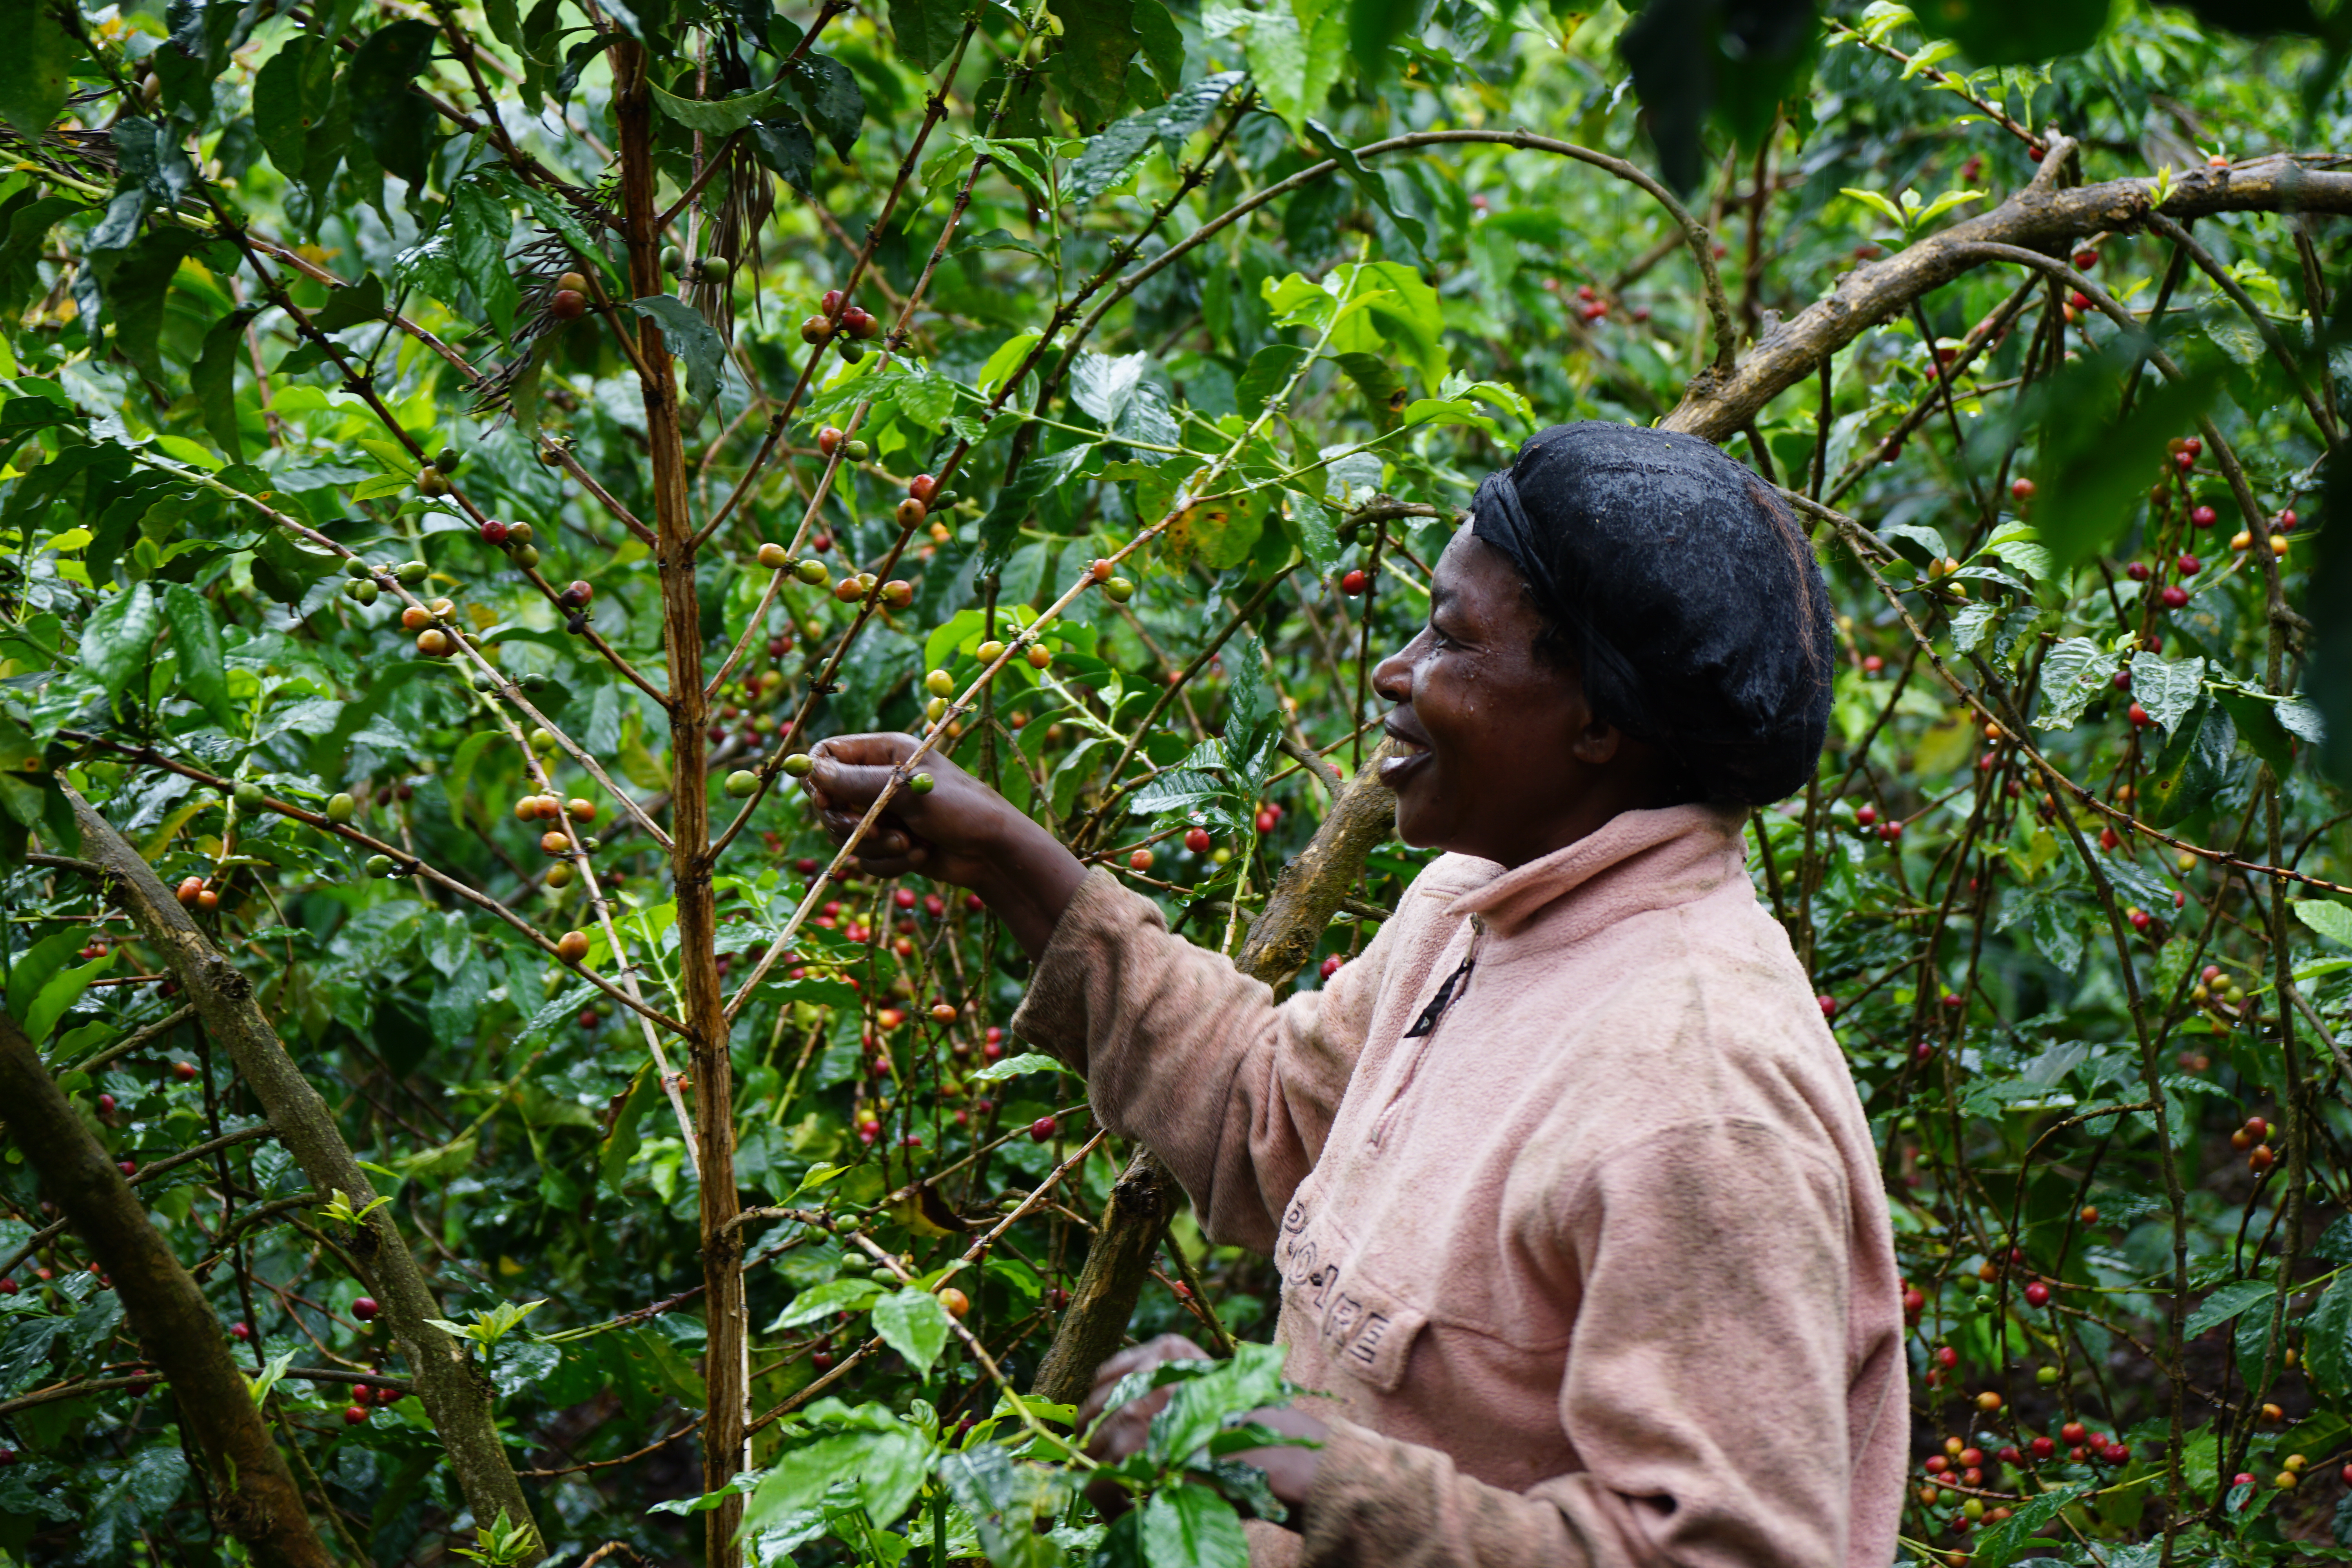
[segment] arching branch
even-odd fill
[[[1663,426],[1724,442],[1759,415],[1774,397],[1811,375],[1820,363],[1874,326],[1906,311],[1913,301],[1990,258],[1989,243],[2057,255],[2088,234],[2131,230],[2158,214],[2176,220],[2228,212],[2352,214],[2352,171],[2314,167],[2311,161],[2278,154],[2228,168],[2200,170],[2173,183],[2159,206],[2154,179],[2123,179],[2059,190],[2029,187],[1992,210],[1843,276],[1832,294],[1786,321],[1757,343],[1727,375],[1709,370],[1695,379]]]

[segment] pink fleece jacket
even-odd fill
[[[1377,937],[1323,988],[1279,1002],[1223,957],[1170,934],[1156,907],[1097,870],[1062,918],[1013,1026],[1024,1037],[1084,1066],[1099,1118],[1157,1151],[1181,1178],[1211,1237],[1272,1254],[1285,1283],[1279,1331],[1292,1380],[1326,1396],[1313,1407],[1334,1423],[1307,1511],[1303,1560],[1313,1564],[1673,1565],[1681,1568],[1882,1568],[1893,1558],[1908,1433],[1899,1285],[1874,1145],[1850,1076],[1782,930],[1758,903],[1744,866],[1740,812],[1689,806],[1624,814],[1581,842],[1515,869],[1449,854],[1423,871]],[[1465,963],[1433,1027],[1415,1026]]]

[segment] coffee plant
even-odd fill
[[[1652,421],[1725,443],[1807,520],[1843,613],[1832,742],[1806,793],[1754,818],[1753,876],[1813,973],[1879,1136],[1915,1331],[1906,1562],[2258,1564],[2352,1555],[2352,523],[2336,452],[2352,410],[2348,29],[2336,9],[2077,0],[1518,7],[1481,0],[25,0],[0,68],[0,1552],[33,1563],[1244,1563],[1241,1515],[1273,1512],[1240,1414],[1285,1398],[1267,1263],[1206,1239],[1156,1163],[1094,1124],[1082,1079],[1005,1034],[1027,967],[990,911],[952,887],[862,877],[800,805],[811,742],[870,728],[917,732],[1276,988],[1316,985],[1362,947],[1425,859],[1386,839],[1369,668],[1423,620],[1432,563],[1476,481],[1550,422]],[[1070,1424],[1103,1353],[1169,1329],[1202,1341],[1141,1455],[1099,1467]]]

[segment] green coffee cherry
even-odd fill
[[[347,792],[339,792],[330,797],[327,803],[325,814],[331,822],[339,825],[347,825],[354,819],[358,805],[353,795]]]
[[[814,586],[823,585],[829,581],[830,573],[822,562],[812,558],[801,560],[793,569],[793,575],[803,584]]]
[[[731,274],[732,267],[730,261],[722,257],[711,256],[701,259],[698,267],[698,280],[707,285],[717,286],[727,282]]]
[[[394,574],[397,581],[403,584],[413,587],[425,582],[430,575],[430,567],[422,561],[412,560],[402,563],[395,569]]]
[[[747,798],[756,793],[759,787],[759,778],[757,773],[750,770],[736,770],[727,776],[724,785],[727,795],[737,799]]]
[[[935,781],[932,775],[927,773],[919,773],[910,776],[908,781],[908,790],[918,796],[929,795],[935,786]]]
[[[949,706],[948,700],[942,697],[932,698],[927,704],[925,710],[927,721],[936,723],[947,713]]]
[[[516,521],[509,524],[507,542],[509,545],[527,545],[532,542],[535,536],[532,528],[527,522]]]
[[[394,861],[388,856],[378,854],[368,858],[365,863],[365,869],[370,876],[377,878],[387,878],[394,874]]]
[[[951,674],[943,668],[935,668],[927,675],[924,687],[934,697],[946,698],[953,695],[956,689],[956,683]]]
[[[345,560],[342,565],[343,573],[349,577],[355,579],[371,579],[373,575],[373,570],[366,563],[355,556]]]
[[[673,245],[665,247],[660,254],[660,264],[663,271],[674,275],[678,273],[684,266],[685,257],[681,247]]]
[[[536,567],[540,563],[541,555],[534,546],[525,544],[510,548],[510,558],[519,569],[528,570]]]
[[[242,781],[236,785],[233,793],[235,800],[240,809],[250,811],[263,809],[267,794],[258,783],[251,781]]]
[[[865,348],[856,339],[845,335],[837,340],[838,351],[845,363],[856,363],[864,357]]]
[[[848,442],[844,449],[848,458],[855,462],[866,461],[870,455],[870,447],[864,439],[853,439]]]
[[[795,753],[786,758],[782,767],[788,775],[797,778],[806,777],[814,768],[813,759],[807,753]]]
[[[362,605],[370,605],[376,602],[380,595],[380,591],[373,581],[362,579],[346,582],[345,588],[346,595]]]
[[[559,742],[553,732],[543,727],[532,729],[529,737],[530,743],[535,750],[551,752],[559,747]]]
[[[551,678],[542,672],[530,672],[520,677],[519,683],[524,690],[533,693],[540,693],[549,689],[552,683]]]
[[[1135,585],[1133,582],[1121,576],[1112,576],[1102,584],[1105,595],[1112,603],[1123,604],[1131,599],[1135,592]]]

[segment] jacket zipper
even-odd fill
[[[1428,1026],[1424,1032],[1406,1037],[1413,1041],[1413,1047],[1396,1087],[1371,1130],[1370,1143],[1375,1150],[1381,1148],[1401,1117],[1402,1102],[1412,1088],[1434,1043],[1444,1016],[1457,1005],[1466,991],[1486,929],[1481,915],[1470,916],[1473,934],[1468,952],[1458,967],[1441,986],[1439,995],[1423,1016]]]

